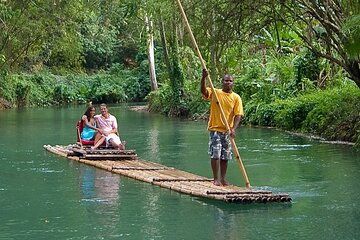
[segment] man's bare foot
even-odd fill
[[[213,183],[214,185],[219,186],[220,186],[220,182],[218,180],[214,180]]]
[[[227,181],[223,180],[219,183],[221,183],[221,186],[229,186],[229,183]]]
[[[126,141],[122,141],[122,142],[119,146],[119,150],[125,150]]]

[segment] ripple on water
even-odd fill
[[[298,157],[294,157],[293,160],[299,162],[303,164],[311,163],[313,159],[311,156],[302,156]]]
[[[298,191],[288,192],[289,195],[294,198],[301,198],[318,197],[322,197],[327,195],[326,193],[322,193],[314,191],[308,190],[310,191]]]
[[[281,145],[275,144],[275,146],[274,144],[270,145],[270,146],[273,151],[281,152],[279,151],[286,151],[302,149],[311,147],[312,146],[311,144],[295,145],[279,144]]]
[[[353,209],[358,209],[359,205],[358,207],[359,204],[355,203],[349,204],[345,204],[342,202],[336,201],[338,200],[334,200],[331,202],[332,203],[322,206],[328,210],[337,211],[341,211],[352,212],[355,210]]]
[[[112,202],[108,199],[96,198],[85,198],[81,199],[81,202],[96,203],[107,203]]]
[[[30,170],[37,172],[46,173],[60,173],[64,172],[63,168],[62,170],[55,170],[47,168],[31,168]]]

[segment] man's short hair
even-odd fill
[[[230,77],[232,79],[234,78],[229,74],[225,74],[222,79],[222,81],[226,79],[224,78]]]

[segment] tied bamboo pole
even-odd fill
[[[202,68],[206,70],[207,70],[205,62],[198,47],[197,43],[193,34],[191,28],[184,10],[180,1],[181,0],[176,0],[180,10],[182,16],[187,28],[190,35],[190,37],[196,52],[201,62]],[[230,137],[232,148],[236,156],[237,161],[238,163],[247,188],[251,188],[251,187],[245,168],[243,164],[238,150],[235,142],[234,138]],[[222,120],[225,124],[227,130],[230,134],[230,127],[226,118],[218,97],[215,91],[215,89],[209,74],[208,73],[207,79],[209,83],[218,106],[220,111]]]

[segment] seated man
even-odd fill
[[[124,150],[125,148],[125,141],[121,142],[119,135],[118,137],[118,132],[117,127],[118,127],[116,118],[108,112],[108,109],[106,104],[101,104],[100,107],[101,114],[97,115],[94,117],[98,126],[99,130],[95,137],[95,144],[92,148],[92,149],[96,149],[98,147],[105,141],[107,147],[110,145],[114,147],[115,149]]]

